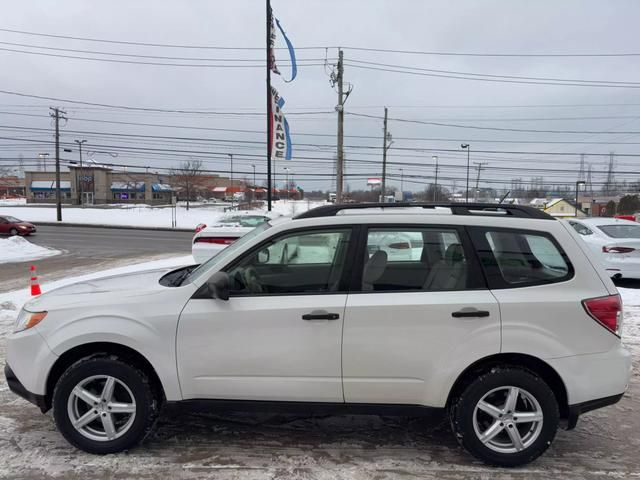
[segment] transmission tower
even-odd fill
[[[578,181],[585,181],[585,154],[580,154],[580,165],[578,175]]]
[[[611,193],[614,188],[614,153],[610,151],[609,162],[606,179],[604,191],[607,196],[611,194]]]

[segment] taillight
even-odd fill
[[[197,237],[194,241],[194,243],[207,243],[223,245],[229,245],[233,243],[238,239],[234,238],[212,237]]]
[[[588,299],[581,301],[587,313],[599,323],[613,333],[619,336],[622,317],[622,305],[620,296],[616,294],[608,296]]]
[[[630,253],[636,250],[635,249],[635,248],[630,247],[614,246],[603,246],[602,248],[602,252],[605,253]]]
[[[207,227],[207,225],[202,223],[196,226],[195,231],[196,234],[203,230],[203,229]]]

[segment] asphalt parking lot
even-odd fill
[[[95,271],[126,264],[134,260],[148,259],[184,255],[191,253],[192,232],[155,230],[141,230],[129,228],[108,228],[65,226],[38,226],[37,233],[26,238],[29,242],[62,251],[61,255],[46,258],[35,261],[3,264],[0,269],[0,292],[8,291],[28,285],[28,269],[31,264],[37,265],[40,279],[46,281],[86,273],[88,269]]]

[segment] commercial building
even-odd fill
[[[68,171],[61,172],[60,190],[63,204],[100,204],[123,203],[170,204],[174,190],[170,183],[170,176],[154,173],[116,171],[109,167],[97,166],[86,166],[82,168],[74,166],[70,166]],[[29,171],[24,173],[27,203],[56,203],[56,181],[54,172],[36,171]]]

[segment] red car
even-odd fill
[[[12,236],[17,235],[28,235],[36,232],[36,227],[32,224],[28,222],[23,221],[11,216],[0,216],[0,234],[8,234]]]

